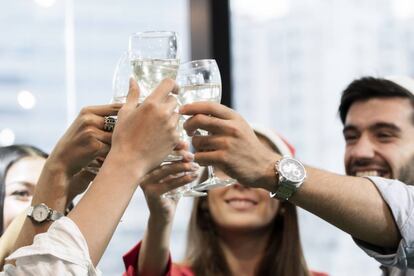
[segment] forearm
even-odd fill
[[[59,212],[63,213],[66,207],[67,198],[66,191],[66,186],[69,181],[68,177],[59,169],[53,165],[47,163],[44,168],[38,182],[32,202],[32,206],[42,203],[44,203],[50,208]],[[17,241],[14,246],[12,252],[19,248],[25,246],[32,244],[34,236],[47,231],[52,222],[46,222],[39,224],[34,223],[30,218],[26,217],[24,220],[23,226],[20,231]],[[49,184],[53,183],[53,185]]]
[[[308,176],[305,182],[295,195],[289,201],[304,209],[309,211],[346,232],[359,239],[375,245],[387,248],[396,248],[400,240],[400,235],[391,212],[388,206],[375,186],[370,180],[358,177],[342,176],[309,167],[306,167]]]
[[[147,228],[141,247],[138,259],[138,275],[164,275],[170,254],[170,239],[172,227],[172,219],[159,218],[157,215],[150,215],[148,222]]]
[[[130,200],[138,185],[137,180],[142,176],[140,168],[137,165],[133,170],[125,168],[131,165],[125,166],[126,161],[121,158],[115,158],[109,154],[106,161],[95,179],[86,193],[68,216],[76,223],[83,235],[88,245],[90,256],[94,265],[97,265],[113,234]]]

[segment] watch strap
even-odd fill
[[[278,183],[276,183],[277,189],[274,193],[272,192],[269,193],[271,198],[275,197],[281,200],[289,200],[289,199],[299,188],[303,183],[305,178],[306,178],[306,171],[301,163],[297,160],[289,156],[283,156],[282,158],[276,161],[274,168],[274,170],[278,180]],[[293,182],[284,177],[279,170],[279,166],[281,162],[286,159],[292,159],[296,162],[302,167],[304,171],[304,175],[302,179],[301,180],[297,182]]]
[[[51,211],[48,220],[53,221],[55,221],[59,219],[65,215],[55,210],[51,209],[48,209]]]
[[[27,209],[26,214],[27,216],[31,217],[33,213],[34,207],[35,206],[31,206]]]
[[[286,185],[285,183],[281,183],[275,193],[270,192],[270,197],[275,197],[279,199],[286,200],[288,200],[294,193],[297,189],[295,186],[291,185]]]

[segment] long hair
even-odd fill
[[[27,157],[41,157],[46,159],[49,155],[38,148],[28,145],[11,145],[13,146],[0,147],[0,230],[2,234],[4,230],[4,210],[5,188],[5,179],[8,171],[10,167],[21,159]]]
[[[300,240],[296,206],[286,201],[280,202],[278,211],[271,223],[271,231],[264,255],[256,270],[255,275],[306,276],[310,275],[304,257]],[[220,246],[217,228],[211,216],[206,198],[195,198],[189,224],[185,262],[189,265],[197,276],[205,275],[226,276],[231,274],[230,269],[225,259],[224,254]],[[207,177],[203,175],[202,179]]]

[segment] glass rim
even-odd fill
[[[130,34],[129,38],[144,37],[159,38],[164,37],[168,35],[173,35],[177,37],[179,37],[178,36],[177,32],[173,31],[140,31],[142,32],[137,32]]]

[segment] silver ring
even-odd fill
[[[110,116],[105,116],[104,119],[104,124],[103,129],[108,132],[112,132],[114,129],[117,119],[116,117]]]

